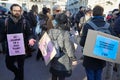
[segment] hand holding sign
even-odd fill
[[[29,41],[29,45],[32,46],[35,44],[36,40],[34,39],[30,39]]]

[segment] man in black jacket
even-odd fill
[[[24,42],[29,44],[25,44],[28,45],[33,46],[36,41],[34,38],[36,37],[33,35],[32,34],[32,30],[31,32],[30,26],[27,20],[26,21],[22,15],[22,10],[21,6],[17,5],[19,4],[14,4],[10,7],[11,13],[11,15],[6,19],[4,23],[5,23],[5,26],[1,27],[0,28],[1,28],[0,33],[0,35],[4,35],[1,41],[6,40],[7,40],[7,44],[6,42],[7,47],[6,54],[7,52],[6,57],[6,65],[9,70],[13,72],[15,76],[14,80],[24,80],[24,54],[25,56]],[[10,37],[7,36],[9,36],[12,35],[13,37],[11,40]],[[17,62],[17,66],[16,67],[15,62]],[[11,54],[15,53],[14,54],[14,55]],[[17,36],[18,35],[20,36]],[[18,37],[20,38],[17,38]],[[18,54],[19,53],[21,54]]]
[[[102,76],[101,78],[102,74],[102,71],[106,64],[106,61],[90,57],[86,56],[84,56],[83,63],[83,65],[85,68],[88,80],[102,80]],[[106,23],[104,20],[103,13],[104,9],[100,6],[95,6],[93,9],[93,18],[91,20],[95,25],[99,27],[103,27]],[[88,29],[92,29],[93,31],[93,28],[87,23],[86,23],[83,28],[82,37],[81,38],[80,45],[84,47],[86,39],[87,33],[88,33]],[[110,26],[109,28],[110,32],[113,33],[113,32]]]

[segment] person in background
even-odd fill
[[[36,5],[32,5],[30,12],[28,12],[27,18],[31,26],[31,28],[34,34],[35,34],[35,28],[37,24],[37,20],[38,12],[38,6]]]
[[[61,12],[62,10],[60,5],[54,5],[52,9],[53,11],[53,20],[55,18],[56,14],[62,13]]]
[[[80,35],[81,28],[80,30],[79,24],[81,17],[85,16],[84,10],[86,9],[82,6],[80,6],[79,11],[76,15],[75,19],[76,27],[77,30]]]
[[[115,21],[118,16],[117,13],[118,15],[119,11],[118,9],[114,9],[112,12],[112,16],[110,24],[113,28],[114,26]]]
[[[47,32],[48,27],[47,29],[48,26],[47,25],[48,18],[49,20],[48,13],[48,8],[47,7],[43,7],[42,10],[43,11],[38,14],[39,18],[39,26],[41,30],[41,31],[38,35],[37,33],[38,39],[39,40],[40,40],[44,33]],[[41,51],[38,49],[37,55],[36,58],[37,62],[41,57],[43,59]]]
[[[80,35],[80,37],[82,33],[81,33],[84,25],[92,16],[92,10],[90,8],[86,8],[85,11],[85,16],[81,17],[79,24],[80,30],[81,28]]]
[[[117,17],[115,21],[114,26],[113,28],[117,36],[120,38],[120,3],[119,5],[119,13],[117,13]],[[120,64],[116,64],[117,77],[117,80],[119,80],[120,78]]]
[[[52,19],[53,21],[53,16],[51,14],[51,10],[52,9],[48,8],[48,13],[47,14],[48,18],[47,25],[47,32],[51,29],[53,28]]]
[[[36,5],[32,5],[30,12],[27,13],[26,19],[29,21],[31,30],[33,31],[33,34],[37,36],[35,32],[35,29],[37,25],[38,20],[37,22],[38,18],[38,6]],[[27,50],[26,58],[31,57],[33,52],[37,50],[38,49],[34,46],[30,47],[28,45]]]
[[[70,25],[68,26],[67,27],[68,31],[70,31],[72,27],[71,16],[71,15],[70,11],[67,11],[63,12],[67,15],[68,21],[67,25]]]

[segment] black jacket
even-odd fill
[[[115,21],[114,26],[113,28],[117,36],[120,37],[120,14],[119,12],[118,16]]]
[[[86,56],[84,56],[83,65],[85,68],[97,70],[95,69],[101,69],[106,65],[106,61],[94,58]],[[86,23],[83,28],[82,37],[81,38],[80,45],[84,47],[86,39],[87,33],[88,33],[88,29],[92,29],[93,31],[93,29],[90,25]],[[105,24],[104,18],[93,18],[91,19],[93,22],[94,23],[99,27],[103,27]],[[109,28],[109,29],[113,36],[114,33],[112,29],[112,27]],[[91,34],[91,36],[92,36],[92,35]],[[92,40],[92,39],[91,38],[91,40]]]
[[[31,26],[31,28],[32,28],[36,27],[37,23],[37,21],[36,16],[35,16],[33,11],[31,10],[29,13],[28,11],[27,18]]]
[[[75,20],[76,23],[79,23],[80,22],[80,18],[84,16],[85,15],[83,11],[79,11],[76,15]]]
[[[0,42],[6,41],[7,39],[7,34],[12,34],[19,33],[23,33],[24,40],[25,44],[25,47],[28,43],[28,40],[32,38],[36,39],[34,38],[36,38],[35,34],[34,36],[30,27],[29,22],[25,19],[24,18],[23,16],[17,23],[13,23],[15,22],[9,17],[8,16],[7,23],[6,25],[5,22],[6,21],[0,21],[4,23],[1,23],[4,25],[0,27],[0,35],[3,35],[1,36],[0,37],[2,37],[2,39],[0,39]],[[7,54],[8,52],[8,44],[5,45],[7,45],[6,49],[7,47]],[[23,22],[24,19],[26,21]]]

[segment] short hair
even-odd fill
[[[112,15],[113,14],[117,15],[119,13],[119,9],[115,9],[112,11]]]
[[[81,10],[83,7],[84,6],[80,6],[79,9]]]
[[[47,7],[43,7],[42,10],[43,14],[47,14],[48,12],[48,8]]]
[[[18,4],[12,4],[10,8],[11,12],[12,11],[14,6],[16,6],[20,7],[21,11],[22,9],[22,7]]]
[[[57,10],[60,6],[61,5],[54,5],[52,9],[53,11]]]
[[[88,13],[92,12],[92,10],[90,8],[86,8],[85,10],[85,14]]]
[[[96,5],[93,9],[93,16],[103,16],[104,8],[98,5]]]
[[[31,9],[34,13],[35,12],[38,10],[38,6],[36,5],[32,5]]]

